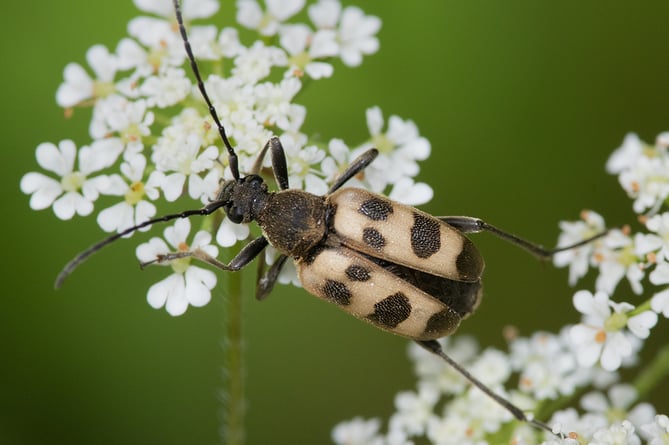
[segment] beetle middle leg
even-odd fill
[[[336,178],[327,193],[331,194],[337,190],[351,178],[363,170],[378,156],[378,149],[372,148],[362,154],[349,164],[348,168],[339,176]]]
[[[580,247],[589,243],[606,235],[608,231],[603,232],[589,238],[573,244],[565,246],[547,249],[540,245],[530,242],[510,233],[496,227],[478,218],[465,216],[446,216],[437,218],[464,233],[478,233],[486,231],[528,252],[534,256],[542,260],[548,259],[555,255],[556,253]]]
[[[289,258],[284,254],[278,256],[270,268],[265,272],[266,263],[263,257],[259,258],[257,276],[258,277],[256,287],[256,299],[260,301],[265,299],[271,292],[286,261]]]

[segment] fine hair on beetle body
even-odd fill
[[[189,42],[178,0],[173,0],[177,21],[193,74],[227,151],[232,179],[222,183],[214,199],[201,208],[155,218],[111,236],[85,250],[67,264],[56,280],[56,287],[60,287],[65,279],[77,266],[103,247],[139,229],[155,224],[197,215],[208,215],[223,209],[230,221],[237,224],[257,223],[263,233],[248,243],[227,264],[199,249],[160,255],[142,266],[188,257],[194,257],[224,271],[235,272],[245,267],[271,245],[280,253],[276,260],[267,270],[262,261],[256,289],[256,298],[263,299],[269,295],[288,259],[294,260],[302,286],[310,293],[337,306],[346,312],[381,329],[414,341],[430,352],[440,357],[519,420],[549,431],[550,426],[527,415],[519,408],[495,393],[445,354],[437,340],[453,333],[462,321],[476,310],[481,301],[484,260],[466,234],[489,232],[541,259],[547,259],[557,252],[582,246],[605,234],[569,246],[547,250],[476,218],[464,216],[437,217],[363,189],[344,187],[348,180],[360,173],[377,157],[378,151],[372,148],[362,154],[333,182],[325,195],[319,196],[289,186],[286,157],[280,139],[273,136],[264,146],[250,171],[244,176],[239,170],[237,155],[207,93]],[[268,151],[278,191],[271,191],[259,172]]]

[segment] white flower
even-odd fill
[[[431,187],[427,184],[422,182],[416,183],[412,178],[404,177],[398,180],[393,186],[388,196],[391,199],[407,205],[414,206],[425,204],[432,199],[434,193]]]
[[[426,430],[429,419],[433,416],[433,412],[435,405],[439,399],[439,392],[434,386],[427,384],[423,384],[419,386],[418,392],[406,391],[398,393],[395,398],[395,405],[397,412],[393,414],[389,421],[391,429],[404,431],[409,435],[422,435]]]
[[[281,45],[288,53],[289,73],[294,75],[300,77],[305,73],[313,79],[326,78],[331,76],[333,72],[333,68],[331,64],[324,62],[319,62],[315,59],[334,57],[338,54],[339,47],[336,41],[336,35],[334,31],[330,30],[321,30],[314,33],[305,25],[300,24],[282,26],[280,33],[280,41]]]
[[[256,0],[237,0],[237,6],[238,10],[237,15],[237,21],[242,25],[250,29],[256,30],[265,36],[272,36],[278,32],[280,24],[299,12],[304,6],[306,0],[266,0],[267,11],[263,13],[262,9]]]
[[[183,257],[161,265],[170,265],[174,273],[161,281],[151,286],[147,295],[147,299],[150,305],[157,309],[164,306],[170,315],[175,316],[183,314],[189,306],[200,307],[205,305],[211,300],[211,291],[217,282],[216,275],[212,271],[191,265],[191,257]],[[197,232],[190,247],[186,242],[190,229],[190,223],[188,219],[181,219],[176,221],[174,225],[166,228],[163,236],[176,252],[190,252],[194,249],[199,249],[214,258],[218,253],[216,246],[210,245],[211,235],[204,231]],[[136,251],[138,259],[143,262],[155,261],[159,256],[172,252],[166,243],[160,238],[152,238],[149,242],[141,244]]]
[[[380,419],[375,419],[365,420],[360,417],[357,417],[349,421],[339,423],[332,431],[332,441],[338,445],[383,445],[383,440],[378,434],[380,426]]]
[[[381,21],[378,17],[365,15],[361,9],[350,5],[343,10],[337,34],[340,47],[340,56],[344,64],[351,67],[357,66],[361,64],[363,55],[369,55],[378,51],[379,46],[379,42],[375,35],[379,30],[381,26]]]
[[[626,420],[619,424],[614,424],[597,431],[593,434],[593,440],[589,442],[589,445],[640,445],[641,441],[638,436],[634,433],[634,427],[631,422]]]
[[[120,232],[132,226],[137,225],[153,217],[156,213],[156,207],[143,198],[147,196],[154,200],[158,198],[158,191],[153,187],[145,185],[142,181],[146,164],[145,156],[137,154],[129,158],[126,162],[122,163],[120,169],[124,176],[128,179],[129,183],[124,180],[118,175],[113,175],[110,179],[110,186],[105,194],[120,196],[124,196],[124,200],[98,213],[97,221],[100,227],[107,232],[115,231]],[[140,230],[147,230],[151,227],[146,227]]]
[[[660,314],[660,313],[669,318],[669,288],[665,288],[665,289],[654,294],[651,300],[651,307],[656,313]],[[662,262],[650,273],[649,278],[651,283],[659,286],[669,284],[669,263]]]
[[[341,4],[339,0],[319,0],[318,2],[308,7],[308,13],[309,17],[315,26],[320,29],[335,29],[339,20],[341,11]]]
[[[239,40],[238,30],[236,28],[226,27],[221,30],[218,39],[218,44],[220,49],[221,55],[230,58],[237,56],[241,51],[243,47]]]
[[[634,165],[642,155],[644,144],[635,133],[628,133],[625,137],[622,145],[617,149],[613,153],[608,160],[606,166],[606,171],[612,174],[618,174]]]
[[[113,80],[117,70],[117,60],[115,55],[109,53],[108,49],[101,45],[95,45],[87,51],[86,58],[95,75],[95,79],[90,77],[83,67],[76,63],[71,63],[66,66],[64,70],[64,76],[65,82],[59,86],[56,96],[57,103],[62,107],[69,107],[77,105],[87,99],[96,99],[108,96],[114,92],[114,84]]]
[[[155,72],[170,66],[174,67],[180,65],[186,56],[180,34],[174,26],[174,8],[172,0],[135,0],[135,4],[139,9],[156,15],[162,18],[141,16],[132,19],[128,25],[128,33],[150,49],[145,59]],[[215,0],[189,0],[182,3],[182,15],[186,23],[194,19],[206,18],[216,13],[219,8],[219,2]],[[206,51],[201,51],[208,45],[202,45],[205,41],[211,44],[215,35],[211,35],[209,31],[202,31],[204,27],[192,26],[189,30],[189,36],[193,38],[195,54],[199,57],[211,55]],[[146,64],[142,66],[141,72],[146,74]],[[206,34],[208,38],[203,38]]]
[[[321,163],[325,157],[325,152],[314,145],[303,147],[306,138],[299,136],[296,138],[291,135],[286,134],[282,139],[282,144],[285,151],[288,165],[289,181],[291,188],[297,188],[302,189],[317,195],[322,195],[326,193],[329,187],[326,181],[315,170],[314,165]]]
[[[105,191],[109,186],[109,179],[106,175],[92,176],[91,174],[108,167],[114,163],[123,148],[122,144],[116,139],[95,141],[90,147],[81,147],[78,154],[75,144],[70,140],[62,140],[57,147],[51,143],[41,143],[36,150],[37,163],[44,169],[54,173],[61,178],[57,180],[38,172],[30,172],[22,177],[20,186],[23,193],[31,194],[30,207],[35,210],[41,210],[53,205],[53,210],[57,217],[64,220],[70,220],[75,213],[81,216],[89,215],[93,210],[93,202],[97,200],[100,193]],[[78,159],[78,170],[75,170],[75,159]]]
[[[154,113],[147,110],[146,100],[130,101],[120,96],[115,95],[98,101],[94,108],[89,131],[92,137],[98,139],[107,137],[112,134],[117,135],[127,145],[126,157],[138,154],[143,149],[142,138],[151,135],[150,127],[154,121]]]
[[[605,417],[599,413],[586,413],[580,417],[574,407],[555,412],[550,421],[550,425],[554,425],[553,430],[556,433],[561,433],[569,437],[576,437],[582,440],[577,442],[577,444],[586,443],[596,431],[607,427],[609,423]]]
[[[441,392],[445,394],[460,394],[469,383],[462,375],[453,368],[445,363],[441,358],[412,342],[409,346],[409,355],[414,363],[414,371],[420,380],[433,385]],[[441,341],[443,350],[452,358],[463,366],[467,367],[479,355],[479,348],[475,339],[470,336],[457,336],[455,337],[448,337]]]
[[[262,41],[257,41],[249,48],[240,49],[240,53],[234,60],[234,67],[232,71],[233,75],[243,82],[253,84],[269,76],[272,67],[279,66],[287,66],[287,58],[285,52],[278,48],[264,45]]]
[[[665,415],[657,415],[652,423],[645,425],[641,427],[648,437],[648,445],[666,445],[669,441],[669,418]]]
[[[626,384],[618,384],[611,387],[608,391],[608,398],[600,392],[591,392],[585,395],[581,399],[581,405],[586,411],[604,416],[610,422],[620,422],[627,419],[637,428],[652,421],[656,413],[654,408],[648,403],[640,403],[633,407],[631,406],[637,399],[638,395],[636,390],[632,385]]]
[[[640,214],[649,209],[651,213],[655,212],[659,207],[669,196],[669,161],[666,156],[649,158],[644,156],[639,158],[637,161],[630,169],[622,171],[619,177],[620,184],[630,197],[634,198],[633,208],[636,213]]]
[[[561,221],[559,225],[562,232],[559,236],[557,246],[562,247],[575,244],[603,232],[605,229],[604,219],[597,213],[593,211],[583,211],[581,214],[581,221],[572,222],[566,221]],[[602,241],[596,241],[580,247],[556,253],[553,257],[553,262],[556,267],[562,267],[569,266],[569,284],[573,286],[582,277],[586,274],[589,266],[590,260],[597,246]]]
[[[650,231],[655,233],[656,241],[661,247],[657,256],[657,261],[669,260],[669,212],[664,212],[664,213],[655,215],[649,218],[646,222],[646,226]]]
[[[183,43],[177,30],[172,27],[171,22],[153,17],[140,16],[132,19],[128,25],[128,33],[148,49],[144,57],[139,51],[142,48],[133,48],[131,49],[134,54],[130,57],[140,63],[137,67],[140,73],[145,74],[158,71],[166,68],[179,66],[185,58]]]
[[[227,218],[225,218],[220,225],[216,235],[216,241],[220,246],[229,247],[235,244],[239,240],[245,240],[249,237],[250,230],[248,224],[237,224],[233,223]]]
[[[537,400],[554,399],[561,395],[570,395],[589,377],[589,373],[581,372],[576,363],[576,358],[571,351],[563,335],[556,335],[545,332],[536,332],[529,338],[518,338],[513,340],[511,344],[511,362],[515,370],[520,371],[519,384],[520,389],[531,392]]]
[[[481,353],[473,364],[468,367],[468,371],[487,386],[495,386],[504,383],[510,376],[512,371],[510,362],[505,354],[498,350],[492,348],[488,348]]]
[[[448,415],[443,417],[434,416],[429,419],[426,434],[431,444],[440,445],[450,445],[471,444],[473,438],[470,436],[475,435],[480,441],[480,436],[479,431],[472,429],[470,419],[458,412],[453,412]]]
[[[396,116],[390,116],[387,131],[383,132],[384,121],[380,108],[372,107],[366,111],[367,122],[372,138],[371,144],[367,144],[356,150],[361,152],[373,146],[379,150],[379,155],[365,171],[366,179],[371,186],[371,190],[377,193],[381,193],[389,183],[394,183],[403,177],[413,177],[418,173],[419,167],[416,161],[423,160],[429,156],[431,149],[429,141],[419,135],[416,125],[411,121],[406,121]]]
[[[183,69],[169,67],[161,69],[159,73],[146,79],[139,88],[141,93],[146,97],[147,102],[150,107],[156,106],[159,108],[165,108],[176,104],[184,100],[191,91],[192,86],[191,81],[187,78]]]
[[[127,37],[122,39],[121,39],[117,45],[115,53],[117,57],[117,61],[119,70],[126,70],[135,69],[137,77],[143,77],[153,72],[154,68],[149,62],[149,55],[145,48],[143,47],[133,39]]]
[[[328,151],[330,156],[325,157],[322,162],[320,168],[327,182],[331,183],[342,173],[346,170],[353,158],[353,154],[350,149],[343,140],[335,138],[329,141],[328,146]],[[353,177],[346,183],[347,187],[364,187],[363,183],[355,177]]]
[[[615,303],[609,300],[608,295],[600,291],[593,296],[589,291],[577,291],[573,299],[574,305],[583,315],[582,323],[571,328],[570,335],[576,349],[577,358],[581,366],[590,367],[598,361],[605,370],[612,371],[618,369],[622,363],[623,359],[630,357],[638,347],[638,339],[648,337],[649,329],[657,323],[657,315],[650,311],[645,311],[640,314],[629,317],[625,314],[635,308],[631,305],[626,303]]]
[[[255,87],[255,94],[257,102],[257,114],[256,119],[260,122],[265,122],[285,130],[291,127],[291,122],[295,120],[295,115],[301,116],[303,112],[296,109],[305,107],[292,103],[293,98],[300,91],[301,85],[300,81],[294,78],[283,79],[279,84],[268,82],[260,84]]]
[[[626,277],[631,286],[634,293],[641,294],[642,290],[641,280],[644,278],[644,271],[643,266],[639,260],[639,254],[635,245],[635,241],[621,230],[612,230],[602,241],[594,259],[599,265],[600,273],[596,281],[596,289],[611,295],[622,278]]]
[[[212,145],[200,152],[202,141],[200,134],[190,133],[185,137],[177,135],[176,139],[166,135],[160,138],[154,149],[152,160],[160,171],[167,172],[176,172],[165,176],[160,186],[163,190],[168,201],[174,201],[181,196],[186,179],[189,178],[189,193],[192,198],[200,200],[203,195],[209,195],[218,187],[209,181],[203,184],[212,185],[213,190],[202,190],[203,183],[201,178],[194,177],[201,172],[213,168],[215,159],[219,156],[218,148]]]

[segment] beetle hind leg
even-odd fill
[[[475,377],[468,371],[444,352],[440,344],[437,340],[430,340],[426,341],[416,341],[416,343],[428,351],[439,357],[464,377],[472,384],[491,398],[510,413],[518,420],[552,433],[552,428],[548,425],[540,421],[526,415],[523,410],[498,394]]]

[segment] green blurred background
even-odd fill
[[[305,130],[355,143],[366,137],[365,108],[378,104],[385,113],[413,119],[432,144],[433,154],[418,178],[433,185],[436,198],[422,208],[434,214],[473,215],[548,246],[556,241],[559,219],[575,219],[584,207],[600,210],[610,224],[635,223],[630,202],[603,165],[628,131],[637,131],[647,142],[669,127],[669,43],[665,34],[669,2],[419,1],[387,0],[363,4],[365,11],[382,17],[381,51],[353,70],[337,65],[334,78],[312,84],[302,97],[309,110]],[[214,444],[218,442],[221,371],[222,305],[218,299],[203,309],[192,309],[177,319],[147,306],[144,293],[163,271],[138,271],[133,242],[115,244],[86,265],[57,293],[51,287],[56,274],[72,255],[103,236],[92,218],[61,222],[49,211],[33,212],[17,186],[23,173],[37,169],[33,151],[39,142],[73,138],[80,145],[88,142],[85,112],[65,121],[53,98],[66,62],[84,62],[85,49],[98,42],[114,48],[136,10],[129,0],[108,2],[70,0],[59,2],[4,2],[2,27],[2,154],[5,249],[0,325],[0,444]],[[243,321],[247,343],[248,444],[328,443],[332,425],[357,415],[386,417],[392,412],[394,393],[414,387],[405,340],[378,331],[296,289],[282,286],[263,304],[248,297]],[[503,346],[502,327],[513,323],[524,335],[539,329],[554,330],[578,317],[572,308],[566,270],[555,270],[487,234],[475,237],[487,261],[486,296],[477,314],[462,325],[461,332],[475,335],[483,345]],[[669,412],[665,384],[654,401],[661,410]],[[656,343],[668,334],[664,326],[655,329]],[[222,24],[231,8],[230,1],[216,19]],[[620,298],[636,301],[623,283]],[[643,356],[651,356],[657,345],[650,344]]]

